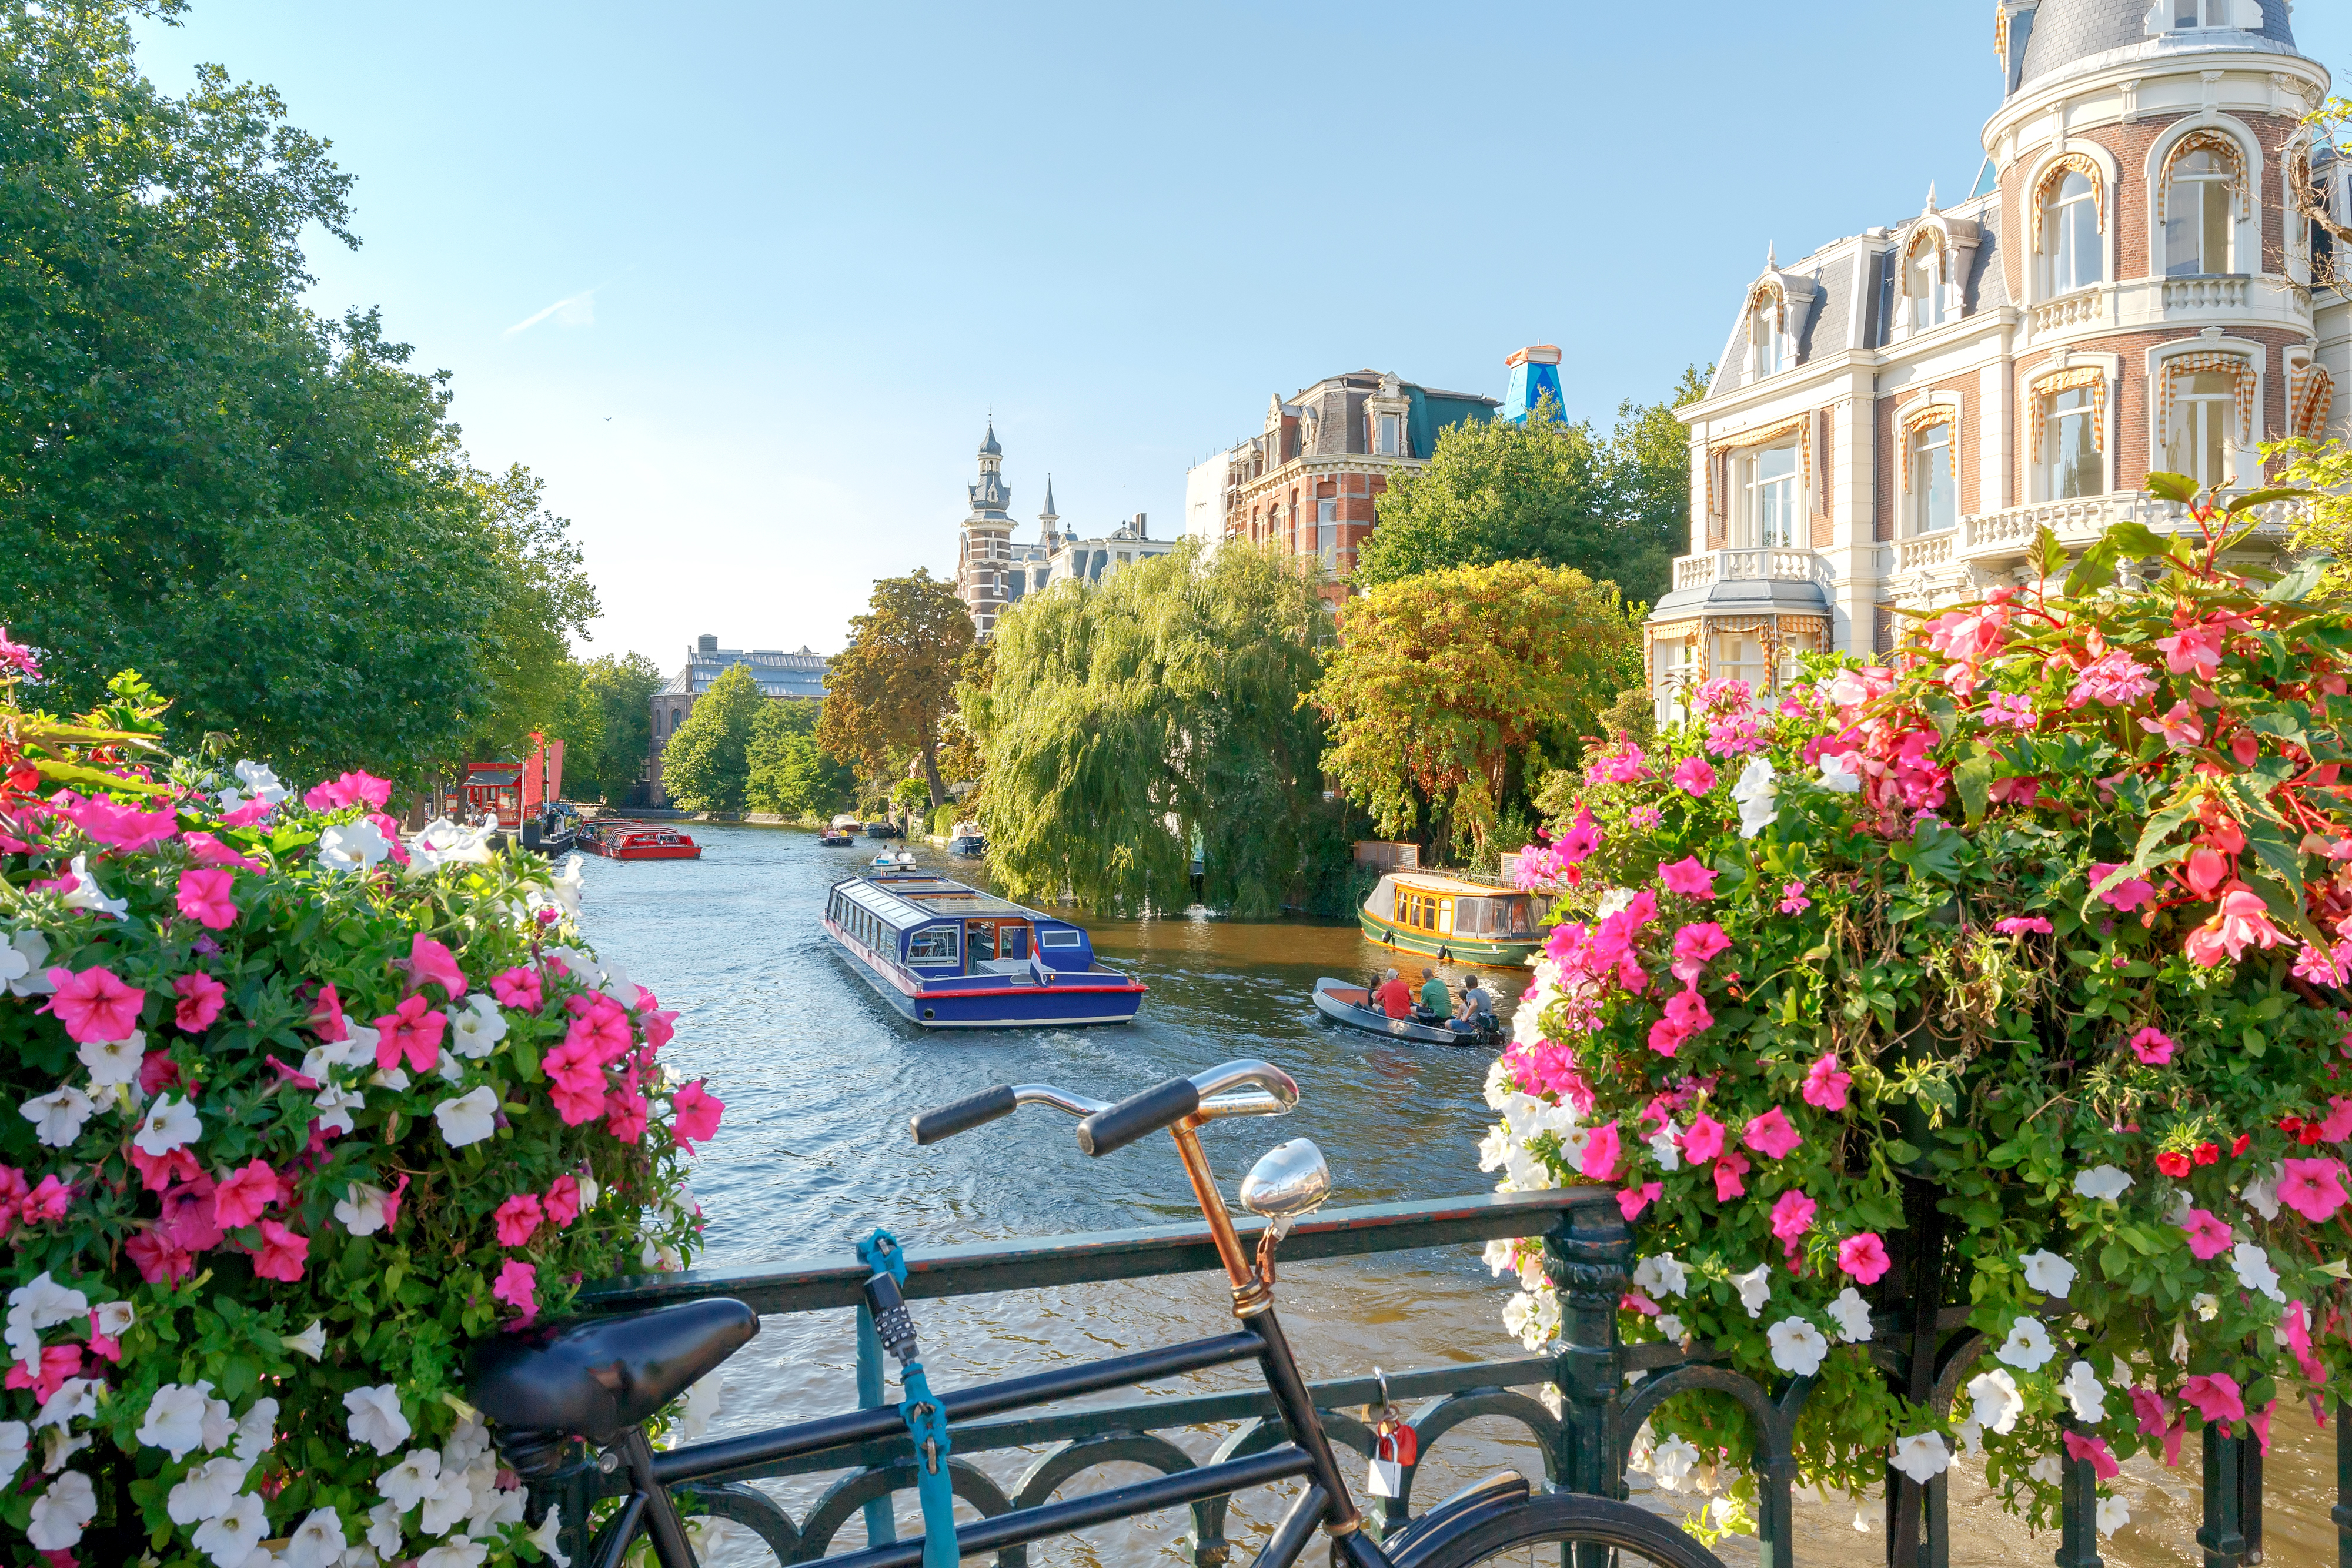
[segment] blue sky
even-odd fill
[[[360,251],[313,245],[316,308],[376,305],[424,366],[454,371],[457,416],[478,464],[530,465],[583,541],[606,611],[586,652],[637,649],[671,669],[698,632],[733,646],[836,649],[876,577],[951,567],[973,453],[992,409],[1018,517],[1034,518],[1050,469],[1064,525],[1095,530],[1144,510],[1156,534],[1179,529],[1184,468],[1258,426],[1269,394],[1365,365],[1444,388],[1500,394],[1511,349],[1557,341],[1570,415],[1608,421],[1622,399],[1659,397],[1685,364],[1710,361],[1769,241],[1783,256],[1916,212],[1931,178],[1947,197],[1967,192],[1982,160],[1977,132],[1999,101],[1990,0],[1417,5],[829,6],[404,2],[397,6],[198,0],[180,27],[141,26],[147,72],[176,91],[201,60],[271,85],[353,175]],[[2306,0],[2294,17],[2304,52],[2352,77],[2352,7]]]

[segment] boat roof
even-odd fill
[[[939,919],[970,917],[1012,917],[1047,921],[1053,918],[988,893],[948,879],[919,873],[852,878],[841,884],[845,893],[858,904],[896,926],[907,926]]]
[[[1476,881],[1440,872],[1401,872],[1391,873],[1385,879],[1402,885],[1409,885],[1418,890],[1454,896],[1488,897],[1518,896],[1520,889],[1497,882]]]

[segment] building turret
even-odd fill
[[[961,529],[958,579],[959,591],[981,637],[988,636],[1009,597],[1008,572],[1014,520],[1009,514],[1010,492],[1002,476],[1002,448],[993,432],[992,418],[978,454],[979,469],[976,482],[968,487],[969,512]]]

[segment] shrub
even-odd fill
[[[682,1265],[697,1238],[683,1176],[692,1144],[714,1132],[719,1103],[659,1065],[672,1015],[580,944],[576,881],[442,823],[402,845],[380,780],[350,772],[296,799],[253,762],[225,777],[155,747],[161,706],[135,677],[118,677],[110,706],[66,726],[16,706],[31,655],[0,640],[0,1047],[10,1114],[0,1114],[0,1225],[9,1365],[0,1441],[0,1553],[11,1561],[243,1564],[267,1539],[289,1568],[415,1560],[433,1568],[541,1560],[552,1527],[530,1532],[462,1395],[467,1343],[562,1310],[583,1278]]]
[[[1860,1490],[1895,1464],[1924,1480],[1960,1448],[1982,1450],[1990,1485],[2040,1521],[2055,1513],[2062,1454],[2096,1467],[2139,1449],[2172,1456],[2189,1429],[2247,1421],[2264,1437],[2277,1400],[2348,1396],[2343,1141],[2352,1134],[2345,985],[2352,948],[2352,805],[2343,788],[2352,613],[2307,602],[2324,559],[2284,578],[2221,563],[2245,540],[2207,511],[2204,536],[2169,539],[2126,524],[2090,550],[2060,591],[2004,590],[1937,617],[1881,667],[1822,661],[1773,706],[1718,680],[1653,750],[1624,742],[1591,766],[1570,820],[1528,875],[1562,894],[1559,925],[1488,1088],[1502,1116],[1484,1151],[1507,1190],[1582,1180],[1614,1183],[1643,1256],[1622,1322],[1627,1339],[1708,1342],[1767,1385],[1818,1375],[1796,1436],[1806,1479]],[[1888,1254],[1904,1250],[1906,1204],[1939,1207],[1955,1239],[1949,1268],[1985,1346],[1948,1418],[1897,1396],[1867,1358],[1870,1310],[1893,1306]],[[1659,1408],[1661,1479],[1707,1454],[1746,1463],[1754,1437],[1728,1398],[1686,1394]],[[1489,1261],[1521,1272],[1506,1320],[1533,1345],[1557,1335],[1559,1312],[1536,1253],[1498,1242]],[[2144,587],[2116,586],[2123,558],[2141,558]],[[2042,570],[2059,571],[2065,554],[2044,535]]]

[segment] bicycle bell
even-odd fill
[[[1244,1178],[1239,1191],[1241,1206],[1255,1215],[1276,1221],[1283,1227],[1319,1207],[1330,1192],[1330,1172],[1323,1154],[1311,1140],[1302,1137],[1285,1142],[1261,1157]]]

